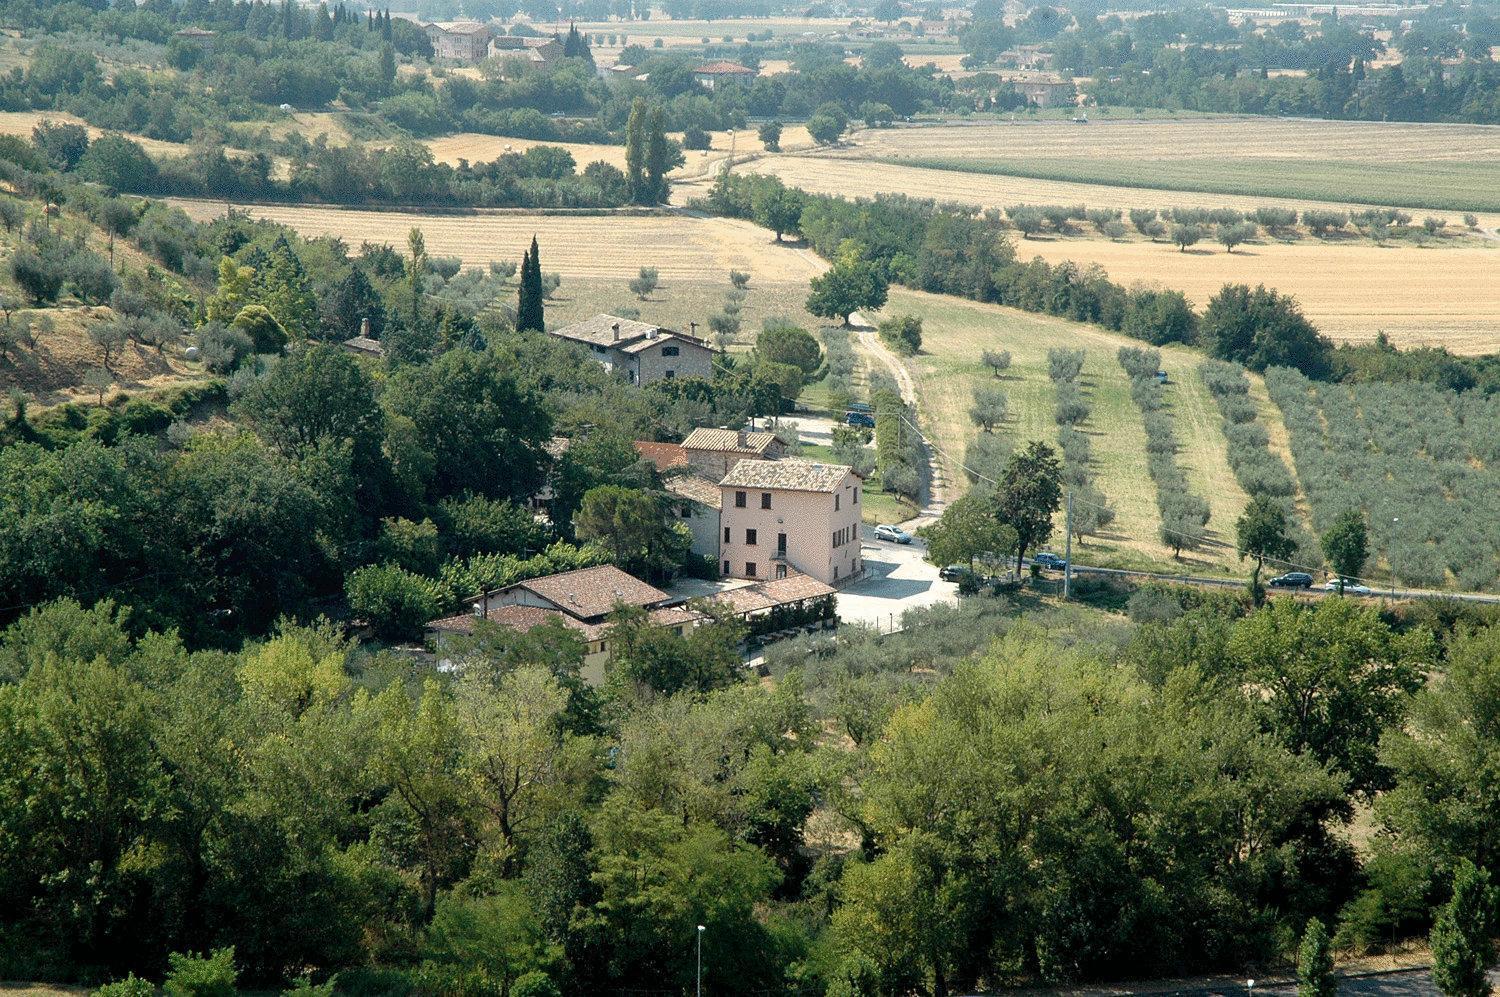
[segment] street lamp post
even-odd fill
[[[1388,538],[1387,550],[1388,564],[1391,576],[1391,598],[1395,600],[1397,583],[1396,572],[1393,555],[1394,539],[1394,535],[1396,527],[1399,522],[1399,517],[1392,517],[1392,533]]]
[[[706,930],[705,926],[701,924],[697,926],[697,958],[696,991],[697,997],[702,997],[702,944],[703,934]]]

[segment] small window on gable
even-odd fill
[[[667,345],[662,347],[661,354],[664,357],[675,357],[679,355],[680,351],[678,346],[672,345]]]
[[[772,498],[771,493],[763,492],[761,495],[761,501],[760,508],[764,510],[768,510],[772,508]]]
[[[747,493],[744,491],[736,491],[735,496],[735,508],[745,508],[747,504]]]

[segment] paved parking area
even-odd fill
[[[899,624],[902,614],[909,609],[957,600],[957,584],[939,580],[937,567],[925,562],[926,549],[919,539],[906,546],[873,540],[866,526],[861,546],[861,555],[866,568],[865,578],[840,590],[838,596],[839,616],[845,622],[869,624],[888,630]]]

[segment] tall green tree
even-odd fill
[[[535,234],[530,249],[524,254],[520,274],[516,326],[518,331],[545,331],[544,294],[539,257],[539,246]]]
[[[1297,964],[1298,978],[1298,997],[1334,997],[1337,990],[1337,981],[1333,974],[1334,963],[1330,949],[1330,938],[1326,927],[1321,920],[1314,918],[1308,922],[1299,947]]]
[[[1345,579],[1357,578],[1363,570],[1368,554],[1368,540],[1366,520],[1361,510],[1347,509],[1339,515],[1321,538],[1321,545],[1325,556],[1338,574],[1339,593],[1343,594]]]
[[[1018,540],[1015,529],[1000,520],[994,497],[970,491],[947,506],[939,520],[919,531],[927,543],[929,561],[936,565],[967,564],[971,566],[981,555],[997,558],[1009,557]]]
[[[669,188],[666,176],[669,171],[685,161],[682,151],[676,142],[666,135],[665,113],[661,105],[651,109],[648,119],[645,158],[645,193],[642,203],[653,204],[665,203],[669,196]]]
[[[626,126],[625,140],[626,152],[626,181],[630,202],[636,204],[646,203],[649,192],[647,181],[647,159],[649,139],[647,104],[644,98],[638,97],[633,100]]]
[[[847,326],[852,314],[863,309],[878,309],[884,305],[888,295],[888,283],[875,266],[857,252],[841,252],[839,260],[826,272],[812,279],[806,305],[809,312],[820,317],[836,318]]]
[[[1466,859],[1459,863],[1453,877],[1451,898],[1438,914],[1429,938],[1433,960],[1432,980],[1445,997],[1487,997],[1494,990],[1488,980],[1488,972],[1496,957],[1493,940],[1496,898],[1488,873]]]
[[[1284,507],[1272,497],[1260,493],[1253,498],[1236,523],[1238,555],[1242,559],[1248,556],[1256,559],[1249,588],[1257,606],[1264,601],[1265,593],[1260,580],[1260,575],[1267,560],[1281,560],[1291,556],[1295,549],[1295,543],[1286,535],[1288,529]]]
[[[1044,442],[1031,441],[1024,449],[1010,457],[995,492],[995,512],[1001,522],[1009,526],[1015,533],[1016,573],[1021,573],[1023,559],[1026,553],[1045,543],[1052,533],[1054,516],[1060,507],[1062,496],[1061,468],[1053,448]]]

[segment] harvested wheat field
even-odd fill
[[[826,265],[808,250],[776,244],[765,230],[741,221],[662,214],[546,215],[503,211],[437,215],[327,207],[243,205],[251,215],[286,225],[307,237],[337,236],[356,249],[362,242],[387,243],[404,249],[408,232],[414,227],[422,229],[428,251],[435,256],[457,256],[470,266],[482,266],[493,260],[518,260],[535,234],[539,241],[544,270],[570,275],[627,278],[644,266],[657,266],[663,280],[716,278],[731,268],[745,270],[764,283],[799,283],[822,271]],[[168,199],[196,219],[214,218],[224,211],[224,203],[192,199]]]
[[[1367,341],[1383,330],[1400,346],[1443,346],[1459,354],[1500,352],[1500,242],[1487,247],[1443,249],[1362,244],[1322,244],[1310,239],[1291,244],[1272,242],[1242,246],[1233,253],[1203,244],[1184,253],[1165,243],[1082,240],[1016,240],[1016,251],[1023,259],[1038,255],[1051,262],[1065,260],[1102,265],[1112,279],[1125,284],[1156,283],[1182,290],[1200,309],[1226,283],[1262,284],[1296,296],[1308,318],[1334,340]]]
[[[1300,211],[1309,208],[1360,209],[1361,205],[1335,201],[1155,189],[1117,185],[1075,182],[926,168],[855,159],[846,153],[837,157],[822,155],[767,155],[736,168],[777,176],[788,184],[816,193],[869,198],[881,193],[897,193],[985,207],[1003,208],[1016,204],[1064,204],[1116,208],[1227,207],[1244,211],[1263,206],[1289,207]],[[1450,226],[1461,225],[1461,212],[1435,210],[1423,213],[1446,218]],[[1488,228],[1500,227],[1500,213],[1480,213],[1480,223]]]
[[[43,121],[49,121],[56,125],[67,124],[81,125],[87,128],[91,140],[99,137],[104,131],[67,112],[55,111],[32,112],[28,111],[0,112],[0,134],[13,135],[29,140],[36,125]],[[148,153],[158,156],[183,156],[191,149],[187,144],[157,140],[130,133],[121,133],[142,146]],[[232,154],[236,150],[227,150]]]
[[[572,154],[579,171],[593,161],[603,161],[623,170],[627,164],[624,145],[587,144],[525,139],[470,133],[459,133],[425,141],[437,160],[455,166],[461,157],[472,163],[493,161],[508,152],[521,153],[532,147],[545,145],[563,148]],[[685,164],[670,175],[677,179],[699,177],[710,173],[732,150],[737,158],[742,154],[759,151],[762,146],[753,129],[745,129],[733,136],[726,131],[710,132],[711,148],[707,150],[685,150]],[[811,148],[814,144],[804,125],[784,127],[781,143],[783,150],[796,151]]]
[[[1007,396],[1008,414],[1002,430],[1017,448],[1033,438],[1056,445],[1057,427],[1052,416],[1056,391],[1048,376],[1047,351],[1052,348],[1082,349],[1088,352],[1081,381],[1094,411],[1080,428],[1091,437],[1093,478],[1117,513],[1112,527],[1085,547],[1088,562],[1124,566],[1161,565],[1172,560],[1171,550],[1160,543],[1155,487],[1146,469],[1145,433],[1140,412],[1131,399],[1128,380],[1115,356],[1120,346],[1142,344],[1098,328],[1010,309],[906,290],[893,290],[885,314],[911,313],[923,316],[923,352],[909,363],[918,383],[922,425],[950,460],[948,480],[961,490],[967,482],[958,466],[968,442],[980,432],[967,416],[975,384],[996,384]],[[1178,458],[1192,491],[1207,498],[1212,514],[1204,535],[1232,542],[1235,522],[1248,500],[1228,466],[1218,410],[1196,374],[1203,355],[1180,347],[1162,350],[1162,365],[1171,377],[1167,395],[1180,448]],[[1233,569],[1233,552],[1208,549],[1184,555],[1183,564],[1196,570]],[[1011,368],[998,380],[979,360],[984,349],[1011,351]]]

